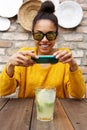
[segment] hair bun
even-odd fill
[[[53,3],[50,1],[47,1],[43,2],[40,8],[39,12],[49,13],[53,13],[55,11],[55,7]]]

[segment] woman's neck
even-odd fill
[[[49,53],[43,54],[38,51],[38,47],[36,50],[36,54],[39,55],[51,55],[56,51],[58,50],[55,48],[52,49]]]

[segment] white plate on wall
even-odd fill
[[[60,4],[59,5],[55,13],[55,14],[58,18],[59,25],[62,27],[67,28],[73,28],[79,25],[83,17],[83,11],[79,3],[78,3],[74,1],[65,1]]]
[[[8,17],[9,18],[15,16],[18,12],[19,9],[23,2],[23,0],[0,0],[0,16],[4,17]]]
[[[8,18],[0,17],[0,31],[5,31],[9,29],[10,25],[10,20]]]

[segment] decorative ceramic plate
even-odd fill
[[[81,21],[83,16],[83,11],[79,3],[78,3],[74,1],[65,1],[60,4],[59,5],[56,11],[55,10],[55,14],[58,18],[58,21],[60,26],[66,28],[73,28],[80,24]]]
[[[23,2],[23,0],[0,0],[0,16],[4,17],[8,17],[9,18],[15,16],[18,12],[19,9]]]
[[[10,20],[7,18],[0,17],[0,31],[5,31],[9,29],[10,25]]]

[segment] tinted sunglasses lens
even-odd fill
[[[35,32],[37,33],[33,33],[33,35],[34,39],[39,41],[43,39],[43,34],[40,32]]]
[[[51,41],[51,40],[55,40],[57,35],[56,32],[48,32],[46,35],[47,39]]]

